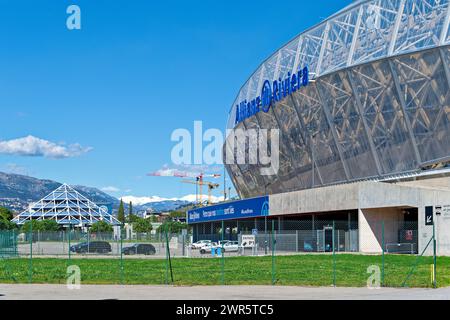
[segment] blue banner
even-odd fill
[[[231,202],[191,210],[187,212],[188,224],[189,224],[227,220],[260,217],[269,216],[269,199],[267,195],[263,197],[255,198]]]

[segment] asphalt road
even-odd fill
[[[81,290],[69,290],[66,286],[60,285],[8,285],[0,284],[0,300],[188,300],[192,301],[199,300],[328,300],[450,300],[450,288],[436,289],[394,289],[386,288],[375,290],[364,288],[336,288],[328,287],[318,288],[262,286],[236,286],[186,287],[154,286],[104,286],[100,285],[90,286],[81,286]]]

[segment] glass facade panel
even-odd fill
[[[356,27],[357,19],[358,21],[359,8],[357,8],[335,19],[330,21],[328,34],[326,38],[327,40],[324,45],[324,51],[322,60],[320,73],[322,74],[344,66],[346,65],[350,51]]]
[[[377,168],[369,143],[362,119],[357,108],[351,86],[348,78],[345,72],[339,72],[325,77],[318,81],[318,85],[323,102],[324,107],[330,109],[331,122],[334,130],[336,131],[337,141],[340,147],[343,159],[346,163],[349,173],[349,179],[356,179],[363,176],[369,177],[378,175]]]
[[[399,9],[400,1],[396,0],[378,0],[363,5],[362,15],[353,58],[353,63],[360,63],[376,59],[385,56],[388,52],[390,42],[393,40],[392,35],[397,15]]]
[[[312,156],[320,172],[324,183],[332,183],[347,180],[343,165],[329,125],[327,121],[326,116],[322,107],[319,95],[315,85],[311,85],[296,92],[293,96],[298,113],[302,119],[302,123],[304,123],[308,133],[311,138],[312,146]]]
[[[449,137],[450,127],[449,121],[450,95],[449,87],[441,57],[438,48],[430,51],[404,56],[394,60],[394,64],[398,74],[401,90],[401,94],[405,97],[406,110],[422,161],[426,162],[445,157],[449,155],[450,149]]]
[[[386,61],[361,66],[352,70],[352,76],[355,80],[356,92],[362,105],[363,111],[363,115],[366,119],[383,174],[391,174],[414,169],[417,165],[413,152],[412,142],[411,142],[400,103],[395,88],[392,75],[389,69],[389,63]]]
[[[394,53],[401,53],[428,47],[439,45],[441,32],[447,11],[448,0],[407,0],[404,7],[399,30],[396,40]]]
[[[292,156],[291,159],[291,164],[295,169],[297,187],[304,188],[312,187],[312,160],[310,154],[310,148],[304,135],[304,130],[301,126],[297,112],[290,99],[286,99],[277,106],[274,111],[281,125],[281,137],[282,143],[288,145],[291,151]]]
[[[326,29],[326,25],[324,22],[323,24],[314,29],[309,31],[302,36],[302,43],[300,47],[299,59],[303,65],[308,66],[311,71],[316,71],[318,66],[318,62],[321,50]]]
[[[267,185],[263,186],[260,194],[275,193],[279,193],[284,191],[281,190],[289,190],[293,183],[290,179],[295,178],[292,167],[290,164],[291,155],[287,145],[283,143],[282,137],[280,133],[279,148],[280,146],[279,155],[279,169],[277,174],[264,176],[268,182]],[[278,125],[277,120],[274,116],[273,112],[273,108],[270,108],[269,113],[261,112],[256,115],[262,128],[270,130],[275,129],[279,129]],[[272,144],[270,132],[268,132],[268,140],[269,146],[268,150],[272,150]]]

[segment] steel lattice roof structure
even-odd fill
[[[35,220],[55,220],[58,224],[63,225],[83,226],[90,225],[100,221],[104,221],[112,225],[118,225],[122,224],[117,219],[107,212],[107,209],[100,207],[88,199],[73,188],[66,184],[64,184],[39,201],[31,205],[28,210],[22,213],[12,220],[15,224],[22,225],[28,221]]]
[[[230,112],[227,128],[258,129],[280,129],[280,170],[277,176],[261,176],[257,165],[226,165],[235,186],[242,197],[248,197],[271,193],[276,193],[368,179],[378,179],[420,172],[425,167],[439,163],[447,163],[450,159],[450,34],[449,30],[450,8],[448,0],[364,0],[355,2],[319,24],[302,33],[262,63],[241,89]],[[268,112],[260,112],[236,125],[236,106],[242,101],[249,101],[261,93],[264,80],[283,79],[306,64],[316,80],[273,105]]]

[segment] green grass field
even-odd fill
[[[272,270],[272,257],[230,257],[224,259],[224,280],[226,285],[271,285],[273,269],[277,285],[318,286],[331,286],[333,282],[333,259],[331,255],[298,255],[296,256],[277,256]],[[66,282],[66,269],[68,265],[78,265],[82,271],[82,284],[120,284],[122,279],[124,284],[147,285],[166,284],[167,270],[166,260],[138,259],[123,260],[123,274],[120,268],[120,259],[74,259],[70,261],[62,259],[47,259],[33,258],[33,283],[62,284]],[[185,286],[194,285],[222,285],[222,259],[205,259],[172,259],[172,265],[175,285]],[[370,265],[378,265],[381,269],[382,261],[381,256],[345,255],[336,255],[336,286],[359,287],[366,286],[369,275],[366,271]],[[385,285],[389,287],[400,287],[411,269],[416,258],[412,256],[400,256],[388,255],[385,259]],[[0,260],[0,283],[29,283],[30,260],[16,259]],[[416,271],[408,282],[408,287],[431,287],[431,270],[432,258],[422,257]],[[437,280],[440,287],[450,286],[450,258],[438,258]]]

